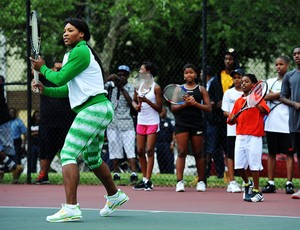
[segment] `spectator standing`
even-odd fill
[[[258,82],[256,76],[253,74],[245,74],[242,79],[242,88],[244,93],[243,96],[237,99],[231,112],[228,119],[228,125],[236,124],[235,160],[235,168],[244,181],[244,192],[243,197],[244,201],[255,202],[259,202],[264,201],[264,197],[259,191],[259,171],[263,170],[261,155],[262,157],[262,137],[264,134],[264,116],[268,114],[270,110],[265,101],[263,100],[257,105],[254,107],[244,111],[236,118],[235,116],[240,110],[244,104],[247,96],[254,85]],[[249,166],[254,181],[249,180],[246,171]]]
[[[33,183],[38,185],[49,184],[49,174],[51,163],[56,155],[58,155],[63,146],[66,136],[71,125],[74,119],[76,114],[71,110],[70,105],[69,98],[55,98],[46,96],[41,94],[40,97],[40,123],[39,127],[40,147],[40,170],[39,175]],[[56,87],[56,85],[48,80],[42,75],[40,75],[40,81],[47,87]],[[56,61],[53,66],[52,70],[56,72],[60,71],[62,67],[62,61]]]
[[[199,75],[197,68],[192,64],[188,63],[183,68],[183,72],[185,83],[183,86],[187,91],[187,95],[185,98],[185,103],[181,105],[171,105],[171,110],[175,117],[175,132],[178,151],[178,156],[176,160],[176,178],[177,176],[176,192],[185,192],[184,184],[185,185],[183,178],[186,157],[188,153],[188,148],[189,140],[191,143],[192,151],[194,156],[197,170],[198,178],[196,189],[197,191],[202,192],[206,191],[205,176],[205,162],[203,150],[203,143],[204,127],[203,112],[211,112],[211,104],[208,93],[204,87],[196,83],[197,78]]]
[[[32,115],[31,120],[31,128],[30,126],[31,134],[31,162],[30,164],[32,173],[36,173],[37,171],[37,161],[40,155],[39,130],[40,117],[40,113],[39,110],[35,110]]]
[[[223,93],[227,90],[233,86],[233,80],[230,75],[230,73],[234,70],[239,68],[239,64],[237,58],[237,54],[232,48],[225,52],[224,57],[224,61],[222,65],[218,74],[218,78],[220,82],[222,87]]]
[[[216,168],[217,174],[217,178],[223,178],[225,166],[224,163],[224,151],[225,153],[224,144],[224,131],[223,127],[226,122],[226,120],[221,109],[222,100],[223,94],[222,88],[216,76],[213,71],[212,67],[207,66],[206,87],[211,102],[212,110],[211,112],[205,112],[205,117],[206,127],[204,145],[206,161],[206,178],[208,178],[211,170],[212,158]]]
[[[281,94],[281,101],[285,104],[289,106],[289,130],[291,138],[291,142],[293,150],[297,153],[298,167],[298,172],[300,176],[300,46],[297,46],[293,51],[293,59],[297,66],[295,69],[286,73],[283,80]],[[292,199],[300,199],[300,189],[292,195]]]
[[[294,170],[294,153],[291,148],[290,136],[288,123],[289,117],[289,108],[286,104],[280,103],[280,94],[282,86],[282,82],[283,78],[287,71],[289,67],[289,59],[284,56],[279,56],[275,61],[275,66],[278,76],[267,80],[269,92],[264,98],[267,102],[271,110],[269,114],[265,119],[265,127],[266,135],[268,146],[268,157],[267,161],[268,171],[268,181],[266,185],[261,189],[263,193],[276,193],[276,188],[274,180],[275,176],[276,160],[276,154],[281,153],[286,155],[287,182],[285,186],[286,194],[294,194],[294,186],[292,183],[293,174]]]
[[[5,79],[1,74],[0,77],[0,182],[2,182],[4,176],[5,168],[12,172],[13,178],[13,183],[18,183],[19,181],[20,176],[23,171],[23,169],[22,165],[18,164],[16,164],[14,160],[15,152],[12,133],[12,128],[10,122],[11,122],[11,118],[6,100],[5,95],[4,84],[5,86]]]
[[[227,138],[226,140],[227,144],[226,159],[226,163],[228,171],[227,172],[229,180],[229,182],[227,188],[227,192],[238,193],[242,191],[239,184],[234,180],[234,152],[236,136],[236,124],[232,125],[227,124]],[[234,106],[235,101],[242,96],[243,92],[241,86],[242,82],[242,78],[245,73],[243,69],[237,69],[233,71],[230,74],[233,80],[234,87],[229,89],[224,93],[222,103],[222,107],[223,113],[226,118],[228,118]]]
[[[119,180],[122,178],[120,176],[119,161],[124,158],[124,151],[130,166],[131,171],[130,182],[135,183],[138,179],[136,172],[136,164],[135,141],[135,129],[133,120],[130,114],[130,112],[132,105],[132,99],[134,95],[134,86],[127,81],[130,75],[130,68],[125,65],[121,65],[118,67],[118,71],[117,75],[111,75],[107,78],[107,82],[112,82],[109,84],[114,84],[115,86],[111,91],[110,99],[114,107],[114,111],[115,115],[111,123],[108,127],[106,132],[107,136],[109,153],[109,157],[113,164],[114,173],[113,180]]]
[[[160,131],[159,131],[155,147],[156,151],[157,159],[160,172],[161,173],[166,173],[173,174],[174,172],[174,154],[175,140],[174,125],[172,121],[168,116],[167,118],[167,111],[166,107],[162,107],[162,110],[160,114]]]
[[[162,91],[160,86],[154,81],[152,86],[150,92],[143,97],[138,97],[136,90],[134,94],[134,99],[132,104],[136,111],[138,111],[137,124],[136,130],[137,136],[137,151],[140,165],[143,176],[143,179],[137,184],[132,189],[137,190],[153,191],[153,184],[151,180],[152,173],[154,165],[154,152],[157,135],[159,131],[159,125],[160,121],[159,114],[162,109]],[[150,73],[154,78],[157,73],[157,67],[154,63],[150,62],[143,62],[140,68],[139,73]],[[141,107],[137,104],[141,101]]]
[[[15,157],[15,161],[17,164],[21,164],[21,160],[24,156],[25,150],[26,137],[27,133],[27,129],[24,123],[18,116],[18,111],[15,109],[17,108],[10,108],[10,115],[12,118],[11,123],[13,135],[14,145],[15,150],[16,154]]]

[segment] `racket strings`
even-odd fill
[[[187,93],[182,89],[180,85],[169,85],[171,86],[167,86],[164,90],[164,94],[163,94],[166,100],[173,103],[179,103],[184,102],[184,98],[185,98]]]
[[[31,34],[32,48],[34,52],[34,53],[38,53],[39,52],[40,44],[39,30],[38,25],[38,20],[36,15],[34,14],[32,14],[31,23]]]
[[[267,89],[267,84],[266,86],[265,82],[262,82],[255,86],[255,87],[250,94],[247,99],[247,102],[248,106],[252,107],[258,104],[264,97],[266,93]]]

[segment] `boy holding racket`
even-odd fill
[[[242,79],[242,89],[244,93],[239,99],[237,99],[227,121],[231,125],[236,124],[235,160],[234,165],[239,174],[243,178],[245,189],[244,188],[243,200],[251,202],[260,202],[264,200],[263,195],[259,191],[259,171],[263,169],[261,157],[262,155],[262,137],[264,134],[264,116],[268,114],[270,110],[263,98],[255,107],[244,110],[237,118],[236,115],[242,108],[245,104],[246,98],[250,93],[254,85],[258,82],[256,76],[253,74],[245,74]],[[253,182],[247,178],[246,171],[249,166],[253,178]],[[251,194],[251,187],[253,187]]]

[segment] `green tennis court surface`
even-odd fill
[[[276,216],[235,215],[227,214],[200,213],[184,212],[171,212],[149,211],[118,210],[109,217],[99,217],[99,210],[93,209],[82,209],[83,213],[83,221],[79,222],[57,223],[49,223],[45,221],[46,216],[52,214],[59,210],[51,208],[35,208],[13,207],[2,207],[0,209],[0,229],[3,230],[19,229],[26,230],[28,229],[33,230],[41,229],[46,230],[51,229],[76,230],[101,229],[105,230],[109,229],[134,230],[153,230],[164,229],[168,230],[185,229],[201,229],[210,230],[237,229],[241,230],[252,229],[258,230],[261,229],[265,230],[270,229],[298,229],[300,225],[300,218]]]

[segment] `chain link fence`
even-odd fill
[[[162,89],[168,84],[173,83],[184,84],[182,67],[187,63],[193,63],[199,68],[200,84],[206,86],[207,81],[204,77],[207,73],[207,65],[214,76],[218,76],[225,67],[225,53],[229,51],[234,53],[236,60],[236,65],[233,69],[238,67],[243,68],[246,72],[255,74],[258,79],[266,79],[276,77],[275,60],[277,56],[284,55],[290,58],[290,70],[295,67],[291,56],[294,45],[294,38],[284,37],[276,32],[276,28],[286,26],[286,13],[284,10],[268,11],[265,7],[265,17],[261,18],[254,17],[258,10],[257,7],[251,7],[246,4],[244,10],[230,8],[230,3],[226,7],[222,4],[218,5],[208,2],[207,8],[203,11],[203,1],[195,1],[198,5],[198,10],[190,11],[184,3],[182,7],[187,8],[186,14],[191,15],[183,20],[179,14],[177,19],[183,22],[178,24],[178,28],[171,28],[169,32],[165,21],[158,22],[158,14],[144,24],[147,31],[151,31],[146,37],[136,38],[135,32],[129,33],[129,29],[117,40],[117,44],[112,54],[111,61],[105,73],[106,78],[111,74],[117,74],[119,65],[128,65],[131,70],[129,78],[131,84],[143,61],[152,61],[158,65],[158,73],[155,79]],[[8,106],[17,110],[18,116],[27,128],[27,139],[29,134],[33,143],[33,123],[30,129],[28,115],[33,115],[34,111],[41,110],[41,96],[37,94],[28,94],[28,82],[26,77],[28,69],[24,59],[14,55],[5,55],[13,49],[17,49],[6,44],[5,36],[1,35],[1,73],[6,79],[5,90]],[[177,146],[170,147],[173,138],[165,138],[168,143],[166,153],[162,152],[161,147],[156,146],[160,152],[155,154],[155,162],[153,170],[153,183],[172,186],[176,184],[176,170]],[[217,155],[207,159],[206,176],[207,174],[207,187],[225,187],[224,175],[226,171],[225,149],[226,143],[226,127],[220,136]],[[26,182],[24,174],[29,174],[30,181],[35,181],[41,168],[40,161],[40,152],[33,153],[32,143],[23,141],[21,155],[21,163],[25,169],[21,182]],[[92,35],[98,22],[95,18],[95,6],[93,1],[81,1],[86,3],[75,9],[72,16],[81,17],[87,20],[91,28]],[[276,183],[279,188],[284,188],[287,176],[286,172],[285,155],[278,153],[276,164]],[[194,186],[197,173],[191,149],[186,159],[184,174],[189,186]],[[131,164],[126,157],[119,160],[118,171],[121,179],[115,181],[120,184],[130,184]],[[59,152],[57,152],[51,164],[49,177],[50,183],[62,183]],[[53,100],[50,105],[53,111],[52,124],[54,117],[61,126],[65,125],[64,109]],[[102,39],[93,38],[92,45],[102,59],[107,54],[102,51],[106,48],[100,42],[108,36],[103,32]],[[267,180],[267,143],[264,137],[263,156],[263,163],[264,169],[261,173],[262,180],[261,187]],[[102,158],[109,166],[112,172],[117,170],[109,156],[110,151],[107,141],[103,147]],[[87,183],[93,183],[94,177],[81,159],[79,159],[80,170]],[[174,125],[175,121],[168,102],[164,103],[170,123],[163,121],[161,129],[168,129]],[[53,54],[52,59],[48,58],[47,66],[53,67],[56,60],[62,60],[63,56],[57,56]],[[109,20],[102,20],[101,25],[106,33],[111,25]],[[139,163],[136,156],[135,163],[139,178],[142,178]],[[293,11],[289,11],[289,17],[296,17],[298,11],[296,6]],[[295,156],[294,171],[294,178],[298,178],[297,162]],[[61,27],[52,32],[56,36],[62,31]],[[59,134],[54,132],[51,140],[55,140]],[[135,130],[131,122],[127,122],[131,130]],[[164,7],[168,8],[169,1],[160,1],[166,3]],[[237,181],[241,183],[241,178],[236,174]],[[250,18],[253,20],[252,24],[245,20]],[[207,16],[206,20],[202,19],[204,12]],[[225,118],[220,126],[225,127]],[[294,179],[295,183],[299,185],[299,179]],[[251,25],[254,31],[250,37]],[[47,15],[46,12],[42,12],[44,19]],[[60,111],[60,115],[54,115],[56,111]],[[42,26],[42,32],[48,29]],[[206,142],[209,137],[205,137],[204,146]],[[258,47],[264,47],[259,52]],[[118,102],[126,103],[124,99]],[[206,45],[202,40],[207,39]],[[129,109],[125,113],[131,114]],[[28,163],[29,158],[33,165]],[[152,5],[148,5],[149,11]],[[131,113],[133,120],[135,115]],[[44,119],[42,115],[40,123]],[[161,133],[171,134],[165,131]],[[29,171],[27,165],[31,165]],[[161,14],[160,10],[155,13]],[[172,14],[177,14],[173,10]],[[200,75],[200,70],[204,73]],[[31,100],[27,99],[31,95]],[[23,134],[22,139],[26,138]],[[203,20],[206,24],[202,24]]]

